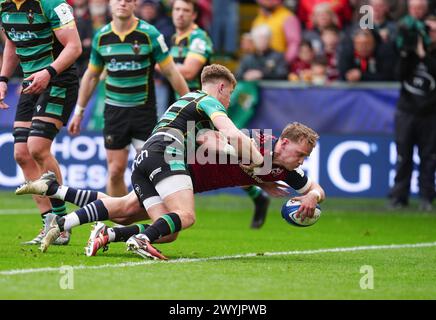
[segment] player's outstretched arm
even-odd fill
[[[202,146],[203,149],[208,151],[208,153],[223,154],[227,154],[234,157],[237,157],[236,150],[231,145],[227,143],[226,137],[218,131],[213,130],[209,129],[202,129],[198,134],[196,140],[197,143]]]
[[[313,181],[308,189],[303,195],[295,197],[293,199],[301,202],[300,208],[296,215],[298,218],[301,214],[304,217],[313,217],[315,210],[316,205],[324,200],[325,200],[325,193],[322,187],[316,182]]]
[[[257,148],[255,144],[249,137],[242,133],[226,115],[218,115],[212,119],[214,126],[226,137],[229,144],[233,146],[236,150],[238,155],[242,159],[243,163],[249,163],[252,168],[257,167],[263,165],[263,157]]]

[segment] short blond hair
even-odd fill
[[[298,122],[294,122],[287,125],[283,130],[280,136],[281,139],[285,138],[293,142],[300,143],[301,141],[305,141],[313,148],[316,144],[320,136],[312,129]]]
[[[210,82],[214,83],[218,80],[225,80],[227,81],[235,87],[237,82],[234,76],[230,70],[224,66],[223,65],[215,64],[211,64],[213,65],[206,66],[203,70],[201,74],[201,84],[203,85]]]

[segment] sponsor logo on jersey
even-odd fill
[[[11,28],[11,30],[7,32],[9,37],[12,41],[25,41],[30,40],[38,38],[37,37],[36,33],[29,31],[18,32],[13,28]]]
[[[108,70],[113,72],[122,71],[133,71],[141,69],[141,64],[135,61],[131,61],[119,62],[114,58],[113,58],[108,65]]]

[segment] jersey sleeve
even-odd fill
[[[204,63],[209,60],[213,52],[212,42],[206,33],[196,31],[191,35],[190,42],[187,55],[186,57],[193,57],[198,60]]]
[[[298,169],[293,170],[288,172],[287,176],[286,177],[283,181],[300,194],[302,194],[306,192],[310,187],[312,182],[311,181],[305,174],[303,170],[298,168]]]
[[[94,37],[92,43],[90,56],[89,63],[88,67],[93,70],[96,71],[101,71],[104,67],[104,61],[101,55],[98,50],[99,44],[100,34],[102,33],[98,32]]]
[[[161,67],[170,61],[172,61],[172,57],[169,54],[169,49],[167,45],[166,44],[164,36],[153,26],[150,26],[150,31],[148,32],[150,36],[152,44],[152,54],[155,61],[161,65]]]
[[[199,109],[206,113],[208,117],[212,120],[217,116],[224,115],[224,116],[228,116],[225,107],[217,100],[209,97],[200,101],[197,107]]]
[[[44,13],[47,18],[48,19],[52,29],[55,30],[59,29],[74,22],[74,18],[73,11],[72,7],[63,0],[51,0],[49,1],[41,1],[42,7],[43,7]]]

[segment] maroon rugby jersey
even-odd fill
[[[200,164],[197,163],[189,165],[189,169],[193,183],[195,193],[203,192],[216,189],[229,187],[255,185],[264,182],[283,181],[299,193],[305,192],[310,185],[311,182],[301,169],[297,169],[290,171],[284,168],[273,165],[272,169],[267,175],[260,175],[253,177],[247,173],[237,164]],[[259,138],[260,151],[262,155],[272,151],[264,148],[266,139],[272,139],[271,143],[266,145],[272,145],[273,150],[278,138],[270,136],[263,136]]]

